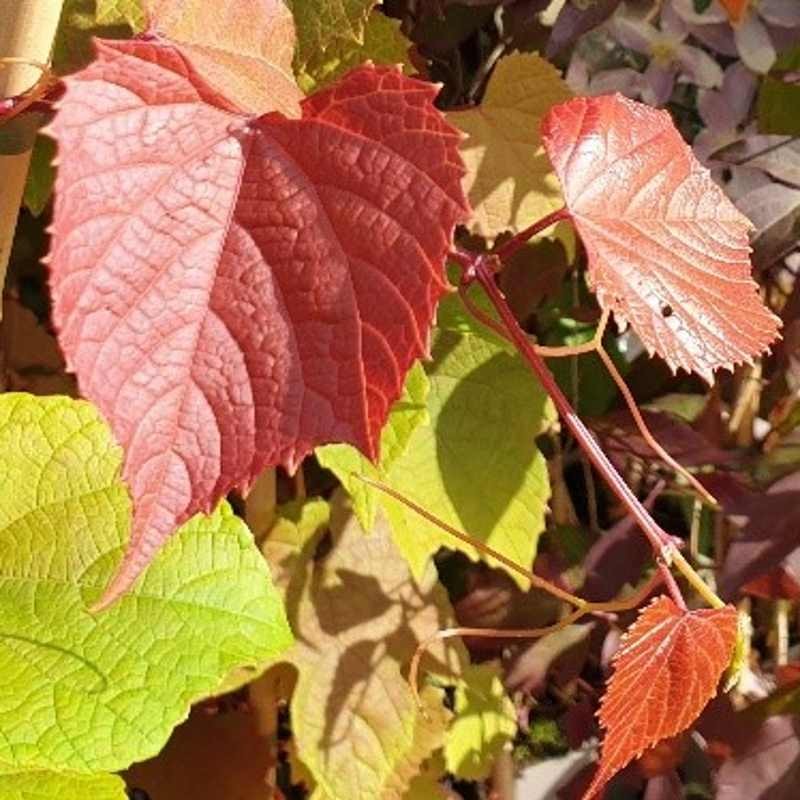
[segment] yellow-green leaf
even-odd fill
[[[19,772],[0,765],[0,796],[5,800],[126,800],[127,796],[124,783],[119,777],[109,774],[96,774],[86,775],[41,771],[31,771]]]
[[[117,13],[117,6],[127,5],[130,13],[136,0],[121,0],[117,3],[113,0],[65,0],[53,49],[52,63],[54,71],[60,75],[65,75],[81,68],[89,63],[94,57],[92,38],[99,37],[116,39],[129,38],[138,32],[132,28],[128,17]]]
[[[759,129],[761,133],[800,136],[800,86],[796,80],[784,79],[783,75],[795,73],[800,69],[800,46],[780,54],[770,73],[764,76],[760,84],[757,105],[757,113]]]
[[[541,120],[551,106],[571,98],[571,93],[555,68],[537,55],[516,53],[501,60],[491,78],[484,99],[478,107],[447,114],[448,120],[467,135],[461,146],[461,154],[467,169],[463,185],[474,211],[471,229],[491,240],[504,231],[516,233],[564,204],[559,185],[542,145],[539,130]]]
[[[113,25],[126,24],[130,26],[134,33],[139,33],[145,28],[147,20],[144,4],[144,0],[96,0],[96,20],[98,25]]]
[[[388,18],[374,9],[377,0],[290,0],[297,30],[297,48],[294,61],[294,69],[299,85],[305,92],[310,93],[331,82],[348,70],[369,60],[382,64],[408,64],[407,52],[410,45],[400,31],[399,22]]]
[[[534,441],[553,413],[545,394],[524,363],[511,348],[459,310],[460,298],[452,298],[439,305],[439,327],[433,336],[432,361],[425,365],[429,386],[427,396],[416,372],[409,376],[402,399],[394,406],[381,436],[381,459],[375,466],[348,445],[331,445],[316,449],[320,462],[334,472],[353,497],[356,511],[366,529],[370,527],[378,504],[387,511],[396,545],[408,561],[415,576],[423,575],[431,557],[441,546],[459,550],[478,560],[479,551],[447,534],[400,503],[359,481],[358,473],[377,478],[449,524],[466,531],[521,565],[529,566],[533,560],[550,493],[546,464]],[[416,410],[425,399],[428,421]],[[513,571],[509,573],[525,589],[526,581]]]
[[[30,212],[35,216],[39,216],[44,210],[50,198],[55,177],[55,171],[52,164],[56,150],[54,140],[44,135],[39,135],[35,140],[24,191],[23,202]]]
[[[504,690],[500,677],[500,670],[496,662],[470,666],[465,672],[455,689],[455,718],[448,732],[444,750],[447,769],[458,777],[469,780],[481,780],[488,775],[497,756],[504,746],[514,737],[517,727],[514,707]]]
[[[67,770],[84,773],[118,770],[159,751],[175,725],[187,716],[190,704],[213,693],[232,669],[251,664],[255,674],[292,642],[280,599],[249,531],[224,502],[211,516],[198,515],[177,532],[130,593],[107,611],[92,616],[87,609],[100,598],[121,559],[130,528],[131,502],[121,478],[121,453],[104,421],[90,404],[61,397],[40,398],[11,393],[0,396],[0,483],[4,488],[0,514],[0,669],[4,679],[0,699],[0,762],[19,769]]]

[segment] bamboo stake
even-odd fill
[[[62,0],[0,0],[0,59],[15,58],[31,62],[48,63],[62,7]],[[0,286],[4,285],[7,266],[31,155],[30,151],[17,155],[0,155]],[[17,63],[8,65],[0,71],[0,98],[17,97],[36,84],[42,72],[32,64]],[[0,306],[0,320],[3,310]]]

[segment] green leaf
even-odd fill
[[[24,191],[23,203],[34,216],[39,216],[44,210],[52,193],[55,172],[52,164],[56,151],[55,142],[47,136],[40,135],[35,140]]]
[[[448,771],[463,779],[480,781],[488,775],[499,752],[515,735],[517,728],[514,705],[505,693],[500,677],[500,670],[497,662],[468,666],[455,690],[455,718],[447,734],[444,751]]]
[[[147,16],[144,6],[143,0],[96,0],[96,22],[100,25],[113,25],[128,24],[135,34],[143,31],[147,22]]]
[[[669,393],[650,401],[643,407],[649,410],[660,411],[672,415],[685,422],[691,424],[698,418],[708,403],[708,398],[701,394],[677,393]]]
[[[21,394],[0,395],[0,480],[5,490],[0,512],[0,671],[4,676],[0,702],[0,761],[17,767],[93,772],[118,770],[159,751],[175,725],[186,718],[191,703],[212,693],[235,666],[259,666],[291,645],[291,636],[278,595],[271,583],[268,570],[247,529],[225,502],[210,516],[199,515],[181,528],[129,595],[95,617],[86,610],[101,595],[122,556],[131,516],[130,499],[120,478],[121,454],[104,422],[90,404],[61,397],[38,398]]]
[[[52,62],[54,71],[61,76],[79,70],[93,60],[94,54],[91,37],[118,39],[132,37],[138,30],[131,27],[130,20],[137,18],[133,14],[134,7],[141,5],[135,0],[65,0],[54,44]]]
[[[126,800],[127,796],[124,783],[118,776],[107,774],[85,775],[39,771],[17,772],[0,765],[0,796],[5,800]]]
[[[305,92],[310,93],[331,82],[348,70],[369,60],[381,64],[408,64],[407,52],[410,44],[400,32],[399,23],[374,10],[377,0],[289,0],[297,29],[297,46],[294,62],[294,71],[299,85]]]
[[[401,458],[417,428],[429,422],[427,403],[430,385],[424,370],[419,363],[415,363],[409,371],[400,397],[392,408],[390,415],[381,433],[380,449],[381,459],[377,468],[356,449],[347,445],[329,445],[317,448],[316,454],[320,464],[332,470],[346,488],[353,501],[355,513],[365,530],[372,529],[381,496],[356,477],[360,474],[380,481],[392,469],[396,461]]]
[[[757,106],[758,124],[760,132],[770,134],[792,135],[796,136],[800,135],[800,83],[783,81],[779,76],[784,72],[800,72],[800,46],[779,56],[770,73],[763,78],[759,92]]]
[[[390,18],[379,12],[373,10],[368,18],[364,33],[364,44],[354,61],[353,67],[368,59],[377,64],[402,65],[404,72],[409,72],[412,67],[408,55],[411,42],[402,34],[400,20]]]
[[[410,422],[408,404],[410,398],[418,404],[423,397],[416,372],[407,383],[405,393],[390,415],[382,435],[381,459],[375,467],[349,445],[331,445],[316,450],[320,463],[332,470],[354,498],[356,512],[365,528],[370,528],[376,503],[387,510],[396,544],[408,561],[415,576],[422,575],[430,558],[441,546],[460,550],[476,560],[479,552],[440,529],[400,503],[360,482],[358,473],[376,477],[449,524],[466,531],[523,566],[532,564],[550,492],[545,461],[534,441],[553,412],[545,394],[522,360],[489,330],[460,313],[458,297],[440,304],[440,324],[433,337],[432,362],[425,366],[430,388],[426,399],[428,422],[416,415]],[[527,582],[513,571],[510,575],[524,588]],[[396,445],[382,449],[387,440]]]
[[[529,719],[528,724],[528,729],[522,748],[527,760],[551,758],[563,755],[570,749],[566,738],[557,721],[541,714],[533,713]]]

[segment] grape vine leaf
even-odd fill
[[[359,480],[358,473],[380,480],[449,524],[466,531],[520,565],[532,564],[550,493],[546,462],[534,442],[554,414],[543,390],[523,362],[509,346],[470,317],[460,313],[461,299],[453,296],[439,305],[439,323],[434,335],[431,362],[425,364],[429,387],[420,384],[418,373],[410,373],[405,394],[391,412],[382,435],[381,459],[374,465],[348,445],[330,445],[316,449],[318,460],[335,473],[355,501],[355,510],[366,530],[371,526],[377,505],[387,512],[395,542],[417,577],[423,575],[433,554],[441,547],[460,550],[474,560],[482,557],[476,549],[446,533],[405,506]],[[508,572],[524,590],[528,582],[516,572]],[[424,401],[428,414],[417,412]]]
[[[297,47],[293,64],[298,83],[305,92],[310,93],[330,83],[350,69],[368,60],[386,64],[408,64],[407,54],[410,43],[400,32],[399,21],[391,19],[375,10],[376,0],[290,0],[297,32]]]
[[[309,526],[320,511],[300,516],[296,525],[297,542],[290,542],[293,525],[281,524],[277,541],[269,534],[262,549],[285,593],[285,601],[296,638],[295,646],[281,658],[295,665],[300,673],[291,703],[292,724],[299,755],[316,780],[319,796],[332,800],[400,800],[422,761],[442,745],[449,714],[443,709],[441,691],[428,685],[423,691],[424,713],[418,708],[403,673],[419,643],[452,622],[452,609],[431,565],[421,582],[414,580],[392,542],[385,522],[380,519],[366,535],[339,496],[332,503],[330,526],[333,549],[324,558],[314,558],[314,539],[309,537]],[[453,641],[432,645],[423,661],[423,676],[431,669],[442,675],[456,674],[465,656],[462,645]]]
[[[493,73],[482,102],[478,107],[447,113],[448,120],[467,135],[461,146],[461,154],[467,169],[463,185],[473,208],[470,228],[491,240],[503,231],[518,232],[540,218],[562,206],[563,202],[558,182],[542,146],[539,126],[546,112],[554,105],[570,98],[572,94],[560,77],[558,70],[538,55],[517,53],[501,60]]]
[[[363,475],[378,480],[391,471],[408,447],[412,436],[418,427],[430,422],[427,403],[430,390],[430,383],[424,369],[420,363],[415,363],[409,371],[400,396],[391,409],[388,419],[381,432],[379,464],[375,465],[352,446],[333,444],[317,448],[316,455],[321,465],[332,470],[346,488],[353,501],[355,512],[364,529],[369,530],[374,525],[380,498],[378,494],[356,476]],[[411,559],[413,573],[418,576],[424,568],[424,563]],[[401,549],[405,554],[405,548],[398,542]]]
[[[629,322],[650,353],[658,352],[674,371],[679,367],[698,373],[711,383],[713,370],[751,359],[766,349],[776,336],[780,322],[763,304],[750,274],[748,235],[750,224],[713,182],[674,127],[669,114],[617,95],[589,98],[577,98],[553,108],[544,119],[542,129],[544,145],[561,182],[567,208],[586,249],[588,260],[588,279],[602,307],[612,310],[622,326]]]
[[[614,775],[649,747],[688,728],[716,692],[720,677],[730,662],[737,634],[737,614],[734,606],[688,611],[679,609],[669,597],[661,595],[647,606],[624,636],[613,661],[614,671],[602,700],[598,716],[605,733],[599,768],[584,798],[593,798]]]
[[[203,81],[180,50],[162,41],[98,42],[98,59],[70,79],[53,127],[60,149],[50,260],[55,322],[70,369],[77,373],[82,392],[100,408],[126,452],[124,475],[133,493],[135,517],[127,558],[102,601],[108,604],[130,586],[178,524],[211,507],[233,487],[246,487],[266,466],[283,464],[291,471],[315,445],[346,440],[375,458],[380,429],[414,359],[428,352],[428,331],[437,302],[446,287],[442,269],[456,223],[468,213],[460,184],[463,171],[457,149],[458,135],[432,105],[437,88],[405,77],[395,69],[363,67],[303,103],[300,121],[273,113],[257,118],[240,115]]]
[[[114,771],[159,751],[175,725],[186,717],[191,703],[212,693],[231,668],[246,665],[257,666],[286,649],[292,641],[280,600],[249,531],[224,502],[211,517],[197,517],[178,532],[142,582],[107,613],[94,618],[85,607],[99,596],[121,558],[130,521],[130,499],[119,477],[122,453],[92,405],[62,397],[39,398],[10,392],[0,396],[0,468],[5,498],[0,510],[0,611],[3,621],[0,650],[4,689],[0,697],[0,763],[19,769],[68,770],[79,772]]]
[[[149,36],[158,35],[178,45],[194,70],[243,111],[261,114],[276,110],[290,117],[299,117],[302,94],[293,76],[292,67],[296,38],[292,14],[282,0],[238,0],[232,3],[212,3],[205,0],[148,0],[150,19]]]
[[[410,40],[406,38],[401,29],[401,21],[387,16],[373,8],[364,30],[364,44],[359,54],[353,57],[351,66],[356,66],[366,60],[385,65],[395,65],[401,68],[405,74],[413,74],[417,72],[412,63],[409,54],[412,44]],[[351,67],[343,61],[341,71]]]
[[[145,29],[147,22],[147,14],[142,0],[95,0],[96,7],[95,18],[98,25],[116,25],[125,24],[129,25],[133,32],[138,33]]]
[[[502,748],[513,738],[517,731],[516,712],[513,704],[505,692],[500,677],[501,673],[497,661],[467,667],[455,689],[454,708],[456,716],[448,730],[444,748],[447,771],[465,780],[482,780],[488,776]]]
[[[84,775],[43,771],[21,771],[9,770],[0,764],[0,796],[5,800],[88,800],[124,800],[128,798],[124,783],[118,776],[107,774]]]

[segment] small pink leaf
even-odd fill
[[[331,441],[350,442],[374,458],[382,425],[413,360],[426,354],[434,309],[445,288],[443,267],[455,224],[466,217],[457,135],[432,104],[437,89],[391,70],[366,67],[353,71],[337,85],[302,102],[302,119],[290,120],[275,112],[256,118],[242,114],[202,80],[179,49],[161,41],[98,42],[98,59],[69,80],[53,129],[60,148],[51,258],[51,277],[59,339],[84,394],[101,408],[125,450],[124,476],[134,497],[134,521],[128,553],[102,605],[124,593],[174,529],[199,511],[208,510],[233,487],[244,487],[268,465],[284,464],[291,471],[314,446]]]
[[[776,337],[780,322],[761,302],[756,283],[752,280],[748,241],[749,221],[735,208],[686,146],[668,114],[618,95],[576,99],[554,107],[543,121],[543,142],[561,183],[569,212],[585,246],[589,265],[588,277],[602,307],[611,309],[622,324],[629,322],[651,354],[657,351],[673,369],[695,371],[711,382],[713,370],[751,359],[764,351]]]
[[[669,597],[660,596],[647,606],[624,636],[621,645],[614,658],[614,670],[599,710],[600,724],[606,731],[598,770],[583,800],[591,800],[614,775],[650,747],[687,729],[715,694],[722,673],[729,664],[737,633],[737,615],[734,607],[688,611],[680,610]]]

